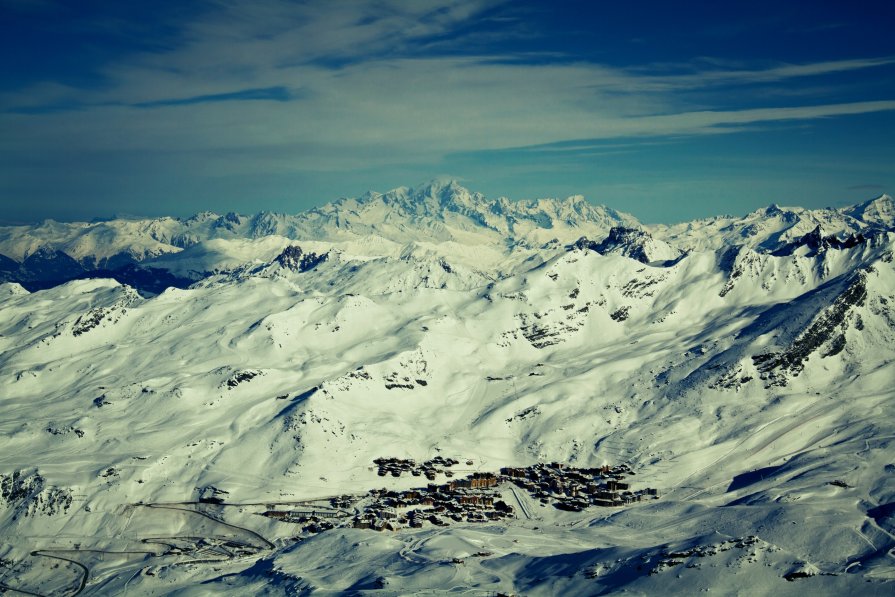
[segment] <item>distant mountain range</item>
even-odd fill
[[[690,251],[742,245],[765,253],[793,248],[813,234],[835,238],[888,230],[895,226],[895,206],[888,195],[849,208],[813,210],[772,206],[741,217],[717,217],[669,226],[644,226],[631,215],[588,203],[581,195],[562,200],[511,201],[505,198],[488,199],[453,182],[432,182],[414,189],[402,187],[383,194],[370,192],[356,199],[342,199],[294,216],[265,212],[253,215],[201,213],[189,218],[119,219],[88,223],[45,222],[29,226],[0,227],[0,280],[15,281],[32,290],[87,277],[111,277],[148,292],[157,292],[169,286],[184,287],[204,277],[254,259],[269,260],[290,241],[315,241],[346,252],[374,256],[436,256],[499,273],[513,270],[514,266],[585,238],[604,244],[597,251],[636,255],[640,261],[668,260]],[[265,244],[245,244],[257,239],[269,239]]]

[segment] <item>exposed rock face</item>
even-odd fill
[[[576,242],[569,246],[569,249],[590,250],[603,254],[616,254],[625,256],[645,264],[661,261],[673,261],[681,256],[681,251],[662,241],[656,240],[646,231],[639,229],[621,226],[616,226],[611,228],[607,237],[602,241],[598,243],[585,237],[579,238]]]
[[[262,371],[250,370],[244,371],[237,371],[221,385],[225,385],[229,390],[235,388],[242,383],[250,381],[256,377],[262,375]]]
[[[812,353],[819,352],[821,348],[825,347],[820,356],[825,357],[836,355],[845,348],[845,332],[849,325],[851,311],[856,307],[863,306],[867,298],[866,272],[860,271],[855,276],[853,280],[831,305],[818,315],[807,329],[786,349],[780,352],[773,352],[753,356],[752,359],[762,378],[772,385],[786,386],[786,374],[796,376],[804,369],[804,363]]]
[[[583,236],[568,247],[566,247],[570,250],[585,250],[598,251],[599,244],[595,241],[589,239],[585,236]]]
[[[821,227],[817,226],[816,228],[799,239],[773,252],[772,255],[779,256],[787,256],[795,254],[800,248],[805,247],[806,252],[811,255],[820,254],[829,250],[840,250],[849,249],[865,243],[868,239],[863,232],[848,235],[841,239],[835,235],[824,235]]]
[[[288,247],[276,258],[276,262],[285,268],[299,273],[309,271],[328,259],[328,252],[321,255],[314,253],[304,253],[300,246],[293,245]]]
[[[36,472],[15,471],[8,475],[0,475],[0,503],[4,503],[8,507],[15,509],[17,514],[21,514],[25,516],[33,516],[38,514],[51,515],[67,512],[72,503],[72,494],[70,490],[48,486],[43,476]]]
[[[732,290],[739,280],[746,272],[756,272],[760,270],[765,259],[763,255],[743,246],[732,247],[722,252],[719,258],[719,266],[721,270],[727,273],[727,280],[719,293],[719,297],[724,297]]]
[[[608,236],[597,246],[597,251],[604,254],[609,253],[618,253],[634,259],[641,262],[645,263],[651,260],[647,252],[647,243],[652,242],[652,237],[644,231],[631,228],[619,227],[613,227],[610,231]]]

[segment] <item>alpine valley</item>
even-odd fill
[[[517,202],[486,198],[451,181],[336,201],[297,215],[202,213],[189,218],[126,219],[0,227],[0,592],[46,595],[363,594],[586,595],[609,594],[894,594],[895,578],[895,203],[886,195],[849,208],[813,210],[771,206],[741,217],[723,216],[673,225],[643,225],[634,217],[575,198]]]

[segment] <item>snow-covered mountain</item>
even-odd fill
[[[415,257],[425,260],[447,259],[503,275],[560,246],[571,244],[583,237],[609,251],[632,256],[642,261],[676,259],[681,253],[742,245],[763,252],[778,251],[818,229],[822,235],[849,236],[868,230],[886,230],[895,225],[895,206],[888,195],[849,208],[818,210],[772,206],[741,217],[720,217],[673,225],[642,225],[633,216],[588,203],[581,195],[562,200],[511,201],[505,198],[490,199],[466,189],[454,181],[434,181],[413,189],[402,187],[383,194],[370,192],[356,199],[342,199],[296,215],[262,212],[254,215],[201,213],[189,218],[124,219],[82,223],[44,222],[36,225],[0,227],[0,280],[19,282],[32,291],[82,277],[109,276],[153,293],[168,284],[184,288],[197,280],[253,260],[260,263],[292,241],[314,241],[359,257]]]
[[[211,252],[223,253],[228,241],[242,241],[272,237],[333,242],[349,251],[385,256],[444,250],[474,262],[486,257],[500,261],[513,247],[537,247],[549,241],[570,242],[584,233],[602,237],[612,226],[640,226],[634,217],[603,207],[594,206],[579,196],[563,200],[511,201],[505,198],[490,200],[478,193],[472,193],[455,182],[432,182],[414,189],[399,188],[383,194],[371,192],[357,199],[343,199],[293,216],[264,212],[253,215],[201,213],[186,219],[115,220],[92,223],[64,223],[48,221],[32,226],[0,227],[0,255],[20,263],[41,252],[61,252],[78,262],[82,268],[111,270],[128,264],[145,263],[154,267],[157,257],[165,267],[176,253],[204,243],[213,243]],[[233,259],[243,259],[240,242],[232,244]],[[476,247],[486,247],[484,255],[476,254]],[[220,264],[212,258],[209,271]],[[194,254],[186,258],[195,262]]]
[[[4,229],[0,271],[17,273],[29,259],[89,266],[128,253],[131,276],[155,274],[155,289],[136,289],[113,279],[80,279],[31,293],[15,281],[0,286],[0,587],[41,594],[363,593],[406,594],[429,590],[532,595],[756,591],[763,594],[890,594],[895,578],[895,463],[890,443],[895,436],[895,222],[889,197],[838,211],[771,207],[742,218],[715,218],[672,227],[639,225],[633,218],[574,199],[520,203],[487,199],[450,182],[345,200],[296,216],[219,216]],[[112,246],[90,243],[111,229]]]
[[[867,229],[890,229],[895,223],[895,203],[889,195],[884,195],[861,204],[844,208],[811,210],[797,207],[781,207],[774,204],[741,217],[724,216],[682,223],[670,226],[660,225],[652,227],[652,234],[684,250],[698,250],[715,249],[733,245],[744,245],[757,250],[772,251],[809,233],[819,227],[824,234],[846,235],[860,232]]]

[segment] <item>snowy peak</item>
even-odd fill
[[[488,202],[481,193],[472,193],[454,180],[445,182],[436,180],[412,189],[405,187],[396,188],[381,195],[367,194],[367,202],[371,203],[377,200],[393,208],[403,215],[419,218],[433,218],[442,222],[452,214],[456,214],[470,218],[478,225],[487,226],[486,219],[481,216],[487,208]]]
[[[415,188],[401,187],[382,194],[370,192],[355,200],[344,200],[321,209],[327,213],[356,204],[368,216],[375,216],[377,212],[382,213],[382,221],[395,222],[395,217],[426,218],[464,229],[479,227],[509,236],[524,235],[532,228],[551,229],[566,226],[600,225],[608,229],[608,225],[640,225],[634,217],[607,208],[593,206],[580,195],[561,200],[547,199],[512,201],[504,197],[489,200],[481,193],[470,191],[454,180],[446,181],[435,180]]]
[[[845,215],[861,221],[869,225],[873,225],[888,228],[895,226],[895,203],[892,198],[888,194],[883,194],[876,198],[861,204],[843,209],[841,212]]]
[[[459,207],[470,207],[477,203],[485,202],[484,194],[478,193],[472,193],[454,180],[444,181],[434,180],[428,183],[412,189],[402,187],[389,191],[382,196],[386,201],[406,204],[422,206],[429,208],[436,206],[446,210],[455,210]]]

